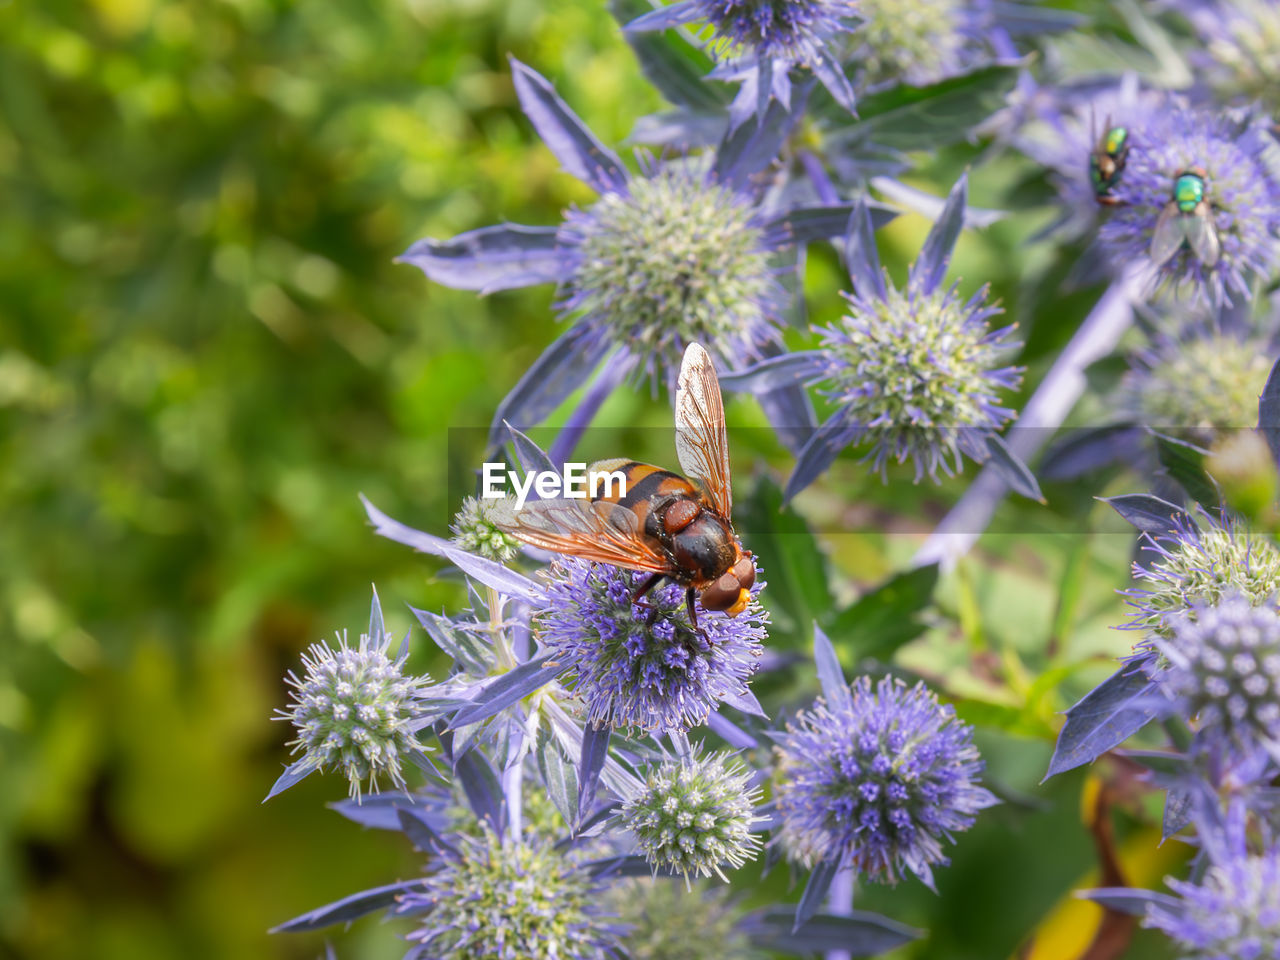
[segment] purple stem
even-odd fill
[[[1085,368],[1110,353],[1133,321],[1133,304],[1142,300],[1144,290],[1149,289],[1149,263],[1132,264],[1107,289],[1035,391],[1006,438],[1009,447],[1021,460],[1030,461],[1060,426],[1086,389]],[[938,562],[947,570],[966,554],[987,527],[1008,488],[999,472],[987,465],[934,530],[912,560],[915,567]]]
[[[509,724],[507,761],[502,776],[502,787],[507,806],[508,835],[514,842],[519,842],[522,835],[522,814],[523,810],[522,787],[523,762],[526,752],[526,739],[520,723],[513,719]]]
[[[854,870],[850,867],[845,867],[836,874],[828,891],[828,911],[835,916],[849,916],[852,912],[854,889]],[[828,950],[825,954],[825,960],[851,960],[851,952],[844,950]]]
[[[627,349],[619,349],[610,356],[550,447],[548,455],[553,464],[562,464],[572,452],[605,401],[631,371],[636,362],[636,357]]]
[[[821,203],[829,205],[836,205],[841,202],[837,191],[818,158],[809,151],[800,151],[798,155],[800,162],[813,185],[818,198]]]

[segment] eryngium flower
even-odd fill
[[[1217,95],[1226,100],[1246,103],[1259,101],[1274,118],[1280,118],[1280,85],[1275,81],[1280,75],[1280,7],[1271,0],[1173,0],[1172,5],[1183,12],[1201,35],[1200,47],[1191,51],[1192,60],[1202,71]]]
[[[697,601],[698,632],[690,626],[683,588],[670,582],[651,590],[644,598],[650,609],[636,605],[630,598],[649,575],[573,558],[559,558],[552,568],[546,603],[534,615],[534,625],[541,643],[566,670],[567,683],[584,705],[586,719],[595,725],[658,732],[685,730],[704,721],[721,702],[748,694],[747,681],[757,668],[768,615],[755,598],[762,585],[757,577],[749,606],[735,618],[706,611]]]
[[[940,704],[921,682],[912,687],[886,676],[874,686],[865,675],[852,683],[849,697],[833,704],[820,697],[810,709],[800,713],[776,739],[775,801],[782,820],[781,837],[789,855],[807,867],[829,859],[857,869],[872,880],[893,883],[907,870],[933,888],[932,866],[949,862],[942,852],[942,842],[973,825],[976,812],[997,802],[993,794],[976,783],[984,766],[972,741],[972,728],[956,719],[953,707]]]
[[[764,955],[753,948],[746,927],[750,922],[744,911],[730,900],[730,888],[696,881],[691,896],[670,880],[658,877],[615,886],[611,891],[611,900],[617,903],[621,919],[629,928],[622,941],[623,949],[630,960],[685,960],[707,958],[718,960],[756,960]]]
[[[422,879],[424,890],[402,895],[400,911],[409,913],[430,912],[408,939],[420,943],[423,955],[448,960],[599,960],[618,957],[618,940],[621,930],[599,909],[599,891],[590,877],[551,845],[540,842],[504,842],[487,828],[481,837],[453,835],[458,855],[441,857],[439,867]]]
[[[520,542],[493,524],[490,504],[469,496],[465,499],[450,528],[454,535],[453,541],[466,551],[500,562],[510,560],[519,550]]]
[[[1122,381],[1117,404],[1132,422],[1207,445],[1213,443],[1223,431],[1254,427],[1258,418],[1258,399],[1270,370],[1271,352],[1266,342],[1208,328],[1177,339],[1161,335],[1151,347],[1130,356],[1131,368]]]
[[[1215,604],[1194,604],[1192,614],[1172,619],[1168,637],[1153,639],[1153,646],[1161,656],[1163,667],[1150,664],[1148,670],[1188,718],[1198,718],[1200,733],[1215,745],[1231,744],[1246,753],[1259,746],[1280,758],[1280,614],[1274,605],[1255,606],[1241,595],[1229,595]]]
[[[694,754],[667,760],[649,767],[643,788],[625,801],[621,813],[622,824],[634,835],[640,852],[653,867],[683,876],[688,887],[691,877],[716,875],[727,882],[723,867],[737,868],[755,856],[761,841],[750,831],[757,818],[753,810],[761,795],[760,789],[750,787],[751,773],[724,754],[712,754],[704,757]]]
[[[424,749],[413,727],[420,689],[429,682],[428,677],[404,676],[403,668],[408,655],[407,646],[392,660],[388,654],[392,637],[361,635],[358,647],[350,647],[344,630],[336,650],[325,643],[313,643],[301,659],[306,672],[301,680],[291,671],[287,676],[294,702],[285,710],[277,711],[277,718],[289,720],[299,736],[290,744],[309,766],[320,771],[339,767],[346,775],[352,797],[360,798],[362,781],[369,780],[370,789],[376,789],[376,778],[383,773],[402,790],[405,784],[401,770],[401,758]]]
[[[1124,591],[1135,611],[1127,627],[1168,639],[1172,634],[1171,622],[1179,617],[1194,617],[1199,604],[1213,605],[1234,594],[1244,598],[1251,606],[1260,606],[1280,594],[1280,552],[1271,540],[1252,535],[1230,519],[1225,522],[1208,519],[1202,526],[1179,518],[1171,535],[1145,536],[1145,551],[1157,555],[1145,564],[1134,562],[1132,575],[1150,586]],[[1150,656],[1150,646],[1140,644],[1134,655],[1140,660]]]
[[[772,98],[788,107],[791,97],[791,68],[808,67],[842,107],[852,112],[855,106],[852,88],[831,47],[832,41],[849,31],[860,6],[857,0],[680,0],[629,22],[624,29],[633,32],[655,31],[692,23],[708,23],[713,31],[712,45],[725,61],[712,75],[717,78],[742,80],[742,86],[730,110],[734,126],[753,113],[761,114]]]
[[[1133,143],[1120,180],[1111,191],[1118,203],[1099,230],[1099,241],[1116,263],[1138,262],[1148,257],[1158,219],[1170,202],[1176,178],[1194,168],[1203,172],[1208,219],[1222,249],[1216,263],[1206,264],[1186,243],[1158,270],[1158,278],[1176,285],[1192,284],[1197,292],[1216,303],[1229,300],[1232,293],[1247,296],[1251,276],[1267,276],[1277,263],[1276,231],[1280,229],[1280,184],[1274,172],[1276,143],[1259,123],[1221,111],[1207,112],[1190,110],[1171,98],[1165,110],[1151,114],[1151,125],[1132,131]]]
[[[1251,854],[1243,849],[1233,850],[1231,856],[1222,856],[1208,867],[1201,884],[1168,877],[1167,886],[1181,898],[1171,903],[1159,901],[1149,903],[1142,925],[1161,930],[1176,943],[1181,960],[1272,960],[1280,956],[1280,847],[1273,846],[1260,855]]]

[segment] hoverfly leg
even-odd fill
[[[705,640],[707,635],[699,628],[695,605],[696,597],[696,593],[693,587],[689,587],[686,591],[686,604],[691,627],[697,635],[701,637]]]
[[[643,597],[656,587],[666,575],[662,573],[654,573],[634,591],[631,598],[633,604],[649,611],[646,623],[651,624],[656,618],[659,609],[653,604],[643,600]]]

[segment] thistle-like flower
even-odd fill
[[[732,618],[697,607],[698,632],[689,624],[684,589],[670,582],[651,590],[645,597],[649,610],[635,604],[631,597],[648,575],[568,557],[558,559],[551,569],[545,604],[534,613],[533,623],[541,644],[565,670],[565,681],[582,702],[586,720],[593,724],[655,732],[682,731],[703,722],[720,703],[750,696],[747,681],[757,668],[769,616],[755,598],[763,583],[757,578],[747,610]]]
[[[490,504],[469,496],[465,499],[450,528],[454,535],[453,541],[465,550],[498,562],[504,563],[516,555],[520,547],[520,542],[500,529],[493,523]]]
[[[1148,670],[1187,718],[1198,718],[1200,736],[1216,747],[1230,745],[1245,753],[1260,747],[1280,759],[1280,612],[1272,602],[1258,607],[1242,596],[1230,594],[1215,604],[1194,603],[1192,613],[1170,620],[1169,635],[1152,640],[1162,665],[1148,664]]]
[[[1145,549],[1156,556],[1145,564],[1134,562],[1133,577],[1150,585],[1125,591],[1129,603],[1135,610],[1127,626],[1167,640],[1172,636],[1172,623],[1181,617],[1194,618],[1200,605],[1213,605],[1235,594],[1253,606],[1261,606],[1280,593],[1280,551],[1270,539],[1252,535],[1230,519],[1223,521],[1207,518],[1202,525],[1179,517],[1171,534],[1145,537]],[[1144,641],[1135,651],[1136,660],[1148,659],[1152,648]]]
[[[753,114],[762,115],[771,98],[788,107],[792,95],[791,69],[806,66],[844,108],[852,113],[855,106],[854,92],[833,50],[832,42],[849,32],[860,6],[859,0],[680,0],[628,23],[624,29],[633,32],[656,31],[687,24],[706,23],[713,29],[713,48],[724,61],[712,76],[743,81],[730,111],[734,127]]]
[[[422,688],[430,681],[426,676],[405,676],[403,668],[408,655],[407,644],[393,660],[388,654],[392,638],[383,632],[376,636],[362,634],[357,647],[349,647],[345,631],[341,632],[336,649],[323,642],[314,644],[301,656],[305,675],[300,679],[291,671],[286,678],[292,689],[293,704],[277,713],[276,718],[290,721],[298,735],[291,745],[294,753],[301,753],[302,770],[342,769],[348,780],[351,795],[359,799],[364,780],[375,790],[377,777],[384,774],[398,787],[405,788],[400,762],[411,754],[424,752],[413,725],[418,710]]]
[[[550,282],[559,285],[558,309],[571,326],[533,365],[495,413],[490,441],[505,440],[504,420],[520,426],[539,422],[590,377],[602,360],[610,358],[589,394],[596,405],[637,368],[656,382],[674,383],[684,348],[695,339],[709,350],[721,371],[739,368],[778,344],[781,312],[786,299],[773,254],[812,240],[840,234],[849,209],[840,206],[794,209],[765,207],[751,178],[770,162],[789,129],[790,119],[765,127],[746,151],[740,139],[727,138],[713,154],[664,161],[642,160],[639,173],[631,173],[611,150],[600,143],[538,73],[513,59],[514,86],[525,113],[566,170],[599,192],[599,200],[588,208],[568,210],[561,227],[496,226],[473,231],[447,241],[421,240],[400,258],[421,268],[432,280],[456,288],[488,292]],[[890,214],[879,208],[876,214],[883,223]]]
[[[632,960],[688,960],[692,958],[716,958],[720,960],[760,960],[764,955],[752,946],[748,928],[751,922],[743,909],[730,900],[730,888],[696,880],[691,896],[668,879],[658,877],[615,886],[611,892],[622,920],[629,928],[622,941],[625,954]]]
[[[1222,111],[1208,112],[1191,110],[1172,99],[1164,110],[1151,116],[1150,124],[1133,132],[1134,144],[1127,157],[1122,178],[1111,191],[1117,203],[1099,231],[1099,241],[1117,263],[1137,262],[1153,256],[1159,267],[1158,278],[1176,285],[1190,285],[1213,304],[1230,300],[1232,294],[1247,296],[1251,277],[1268,275],[1280,257],[1276,236],[1280,228],[1280,186],[1273,157],[1278,145],[1260,123]],[[1156,251],[1170,239],[1185,238],[1166,260]]]
[[[909,688],[902,681],[886,677],[874,686],[865,675],[852,683],[849,697],[833,704],[820,697],[810,709],[801,712],[776,739],[775,801],[782,820],[781,837],[790,856],[806,866],[832,860],[860,871],[872,880],[895,883],[906,870],[933,888],[932,865],[947,863],[941,843],[973,824],[977,812],[997,802],[993,794],[976,783],[984,765],[972,741],[972,728],[956,719],[953,707],[941,704],[921,683]]]
[[[857,88],[875,90],[901,83],[922,86],[978,69],[997,59],[1010,59],[1017,55],[990,4],[984,0],[859,0],[858,14],[861,21],[852,38],[854,49],[850,58],[858,77]]]
[[[692,755],[666,760],[649,768],[643,788],[624,802],[620,821],[634,836],[640,851],[655,870],[661,869],[683,876],[688,887],[692,877],[714,874],[727,882],[724,867],[736,869],[755,857],[761,842],[751,831],[752,825],[762,819],[753,814],[762,793],[750,786],[751,774],[741,764],[722,754]]]
[[[439,859],[437,868],[422,879],[423,890],[406,893],[400,899],[400,912],[427,915],[409,939],[418,943],[426,955],[447,960],[601,960],[618,957],[621,929],[601,910],[597,884],[570,859],[543,841],[504,842],[486,827],[481,836],[453,835],[454,850]]]
[[[950,476],[962,467],[962,455],[980,462],[987,461],[995,433],[1016,414],[1000,404],[999,391],[1017,388],[1021,381],[1020,368],[998,365],[1012,328],[991,329],[987,321],[1001,310],[987,303],[985,286],[967,300],[941,284],[962,224],[967,185],[963,176],[953,189],[911,270],[905,291],[894,288],[881,268],[868,215],[854,211],[846,253],[855,292],[846,295],[850,310],[840,322],[822,330],[822,348],[768,360],[736,375],[721,376],[722,387],[740,389],[774,383],[783,375],[815,383],[837,408],[801,449],[784,495],[789,499],[806,487],[849,445],[864,445],[873,468],[885,477],[888,462],[914,460],[916,481],[927,474],[936,481],[940,471]]]
[[[1264,341],[1211,328],[1192,331],[1178,338],[1161,336],[1148,348],[1134,353],[1130,359],[1131,369],[1121,382],[1117,405],[1128,420],[1145,427],[1172,432],[1175,436],[1208,445],[1232,430],[1254,427],[1258,418],[1258,399],[1270,371],[1270,350]]]
[[[1191,57],[1218,96],[1229,102],[1260,102],[1274,118],[1280,118],[1280,86],[1275,82],[1280,73],[1280,7],[1270,0],[1172,0],[1171,6],[1182,11],[1199,33],[1201,42],[1191,53]]]
[[[1164,898],[1148,903],[1142,925],[1163,931],[1178,946],[1178,956],[1184,960],[1258,960],[1280,957],[1280,846],[1271,846],[1260,853],[1249,852],[1242,841],[1216,856],[1199,883],[1170,878],[1165,881],[1178,898]]]

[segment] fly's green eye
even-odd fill
[[[1109,130],[1105,138],[1104,144],[1106,152],[1113,156],[1117,155],[1124,149],[1127,142],[1128,133],[1126,128],[1122,127],[1114,127]]]

